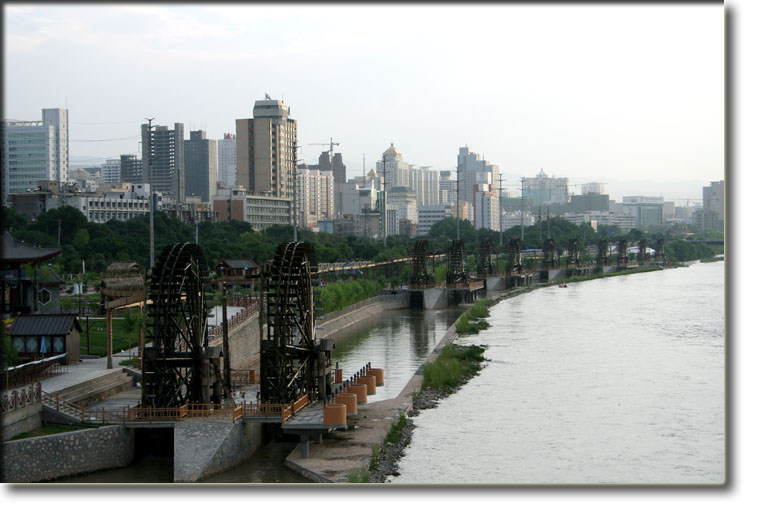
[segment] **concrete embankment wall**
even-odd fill
[[[174,482],[194,482],[203,478],[228,469],[240,463],[255,453],[262,444],[263,424],[250,422],[185,421],[177,423],[174,429]]]
[[[230,365],[232,370],[238,370],[257,369],[260,362],[260,351],[261,329],[258,310],[242,323],[235,327],[229,329],[228,334],[230,346]],[[214,346],[223,346],[223,338],[221,334],[209,341],[209,345]]]
[[[413,392],[421,390],[422,374],[414,374],[396,398],[372,402],[362,406],[358,415],[349,419],[349,424],[358,426],[346,431],[336,430],[323,437],[322,442],[311,444],[309,448],[309,457],[302,459],[299,449],[295,449],[286,459],[286,466],[292,470],[315,482],[326,483],[348,483],[350,473],[355,473],[367,468],[373,455],[372,449],[382,445],[389,431],[402,414],[406,416],[413,407]],[[456,335],[455,323],[447,331],[427,358],[425,362],[432,362],[440,353],[445,345],[453,340]]]
[[[380,295],[354,304],[340,310],[326,314],[322,318],[318,323],[319,331],[317,336],[324,337],[329,337],[339,331],[355,324],[367,318],[382,312],[389,310],[401,309],[409,307],[409,296],[408,292],[401,292],[394,294]]]
[[[2,466],[0,474],[0,480],[7,482],[27,483],[41,481],[104,469],[127,466],[132,461],[134,454],[134,433],[122,426],[107,426],[2,443]]]
[[[2,414],[2,442],[7,441],[19,434],[32,431],[42,426],[42,402],[32,402],[15,410]]]

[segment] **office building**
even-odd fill
[[[482,228],[499,231],[499,216],[500,212],[498,195],[491,184],[480,183],[473,186],[474,191],[473,206],[474,227],[476,230]]]
[[[56,181],[62,183],[68,182],[69,164],[69,143],[68,110],[58,108],[42,109],[42,121],[3,120],[2,181],[3,205],[7,206],[9,194],[36,190],[39,181]]]
[[[248,190],[236,187],[219,189],[217,195],[213,197],[211,210],[215,221],[227,221],[232,219],[249,223],[254,230],[260,231],[272,226],[292,224],[291,216],[292,206],[292,200],[287,198],[252,194]]]
[[[102,173],[102,180],[107,183],[120,182],[121,180],[121,159],[108,159],[105,164],[103,164],[101,169]]]
[[[134,184],[142,183],[143,179],[143,173],[142,160],[138,159],[136,155],[126,154],[120,155],[120,182],[128,182]]]
[[[273,100],[267,95],[265,100],[255,101],[252,118],[236,120],[237,166],[237,179],[236,184],[245,188],[251,193],[257,195],[264,194],[276,197],[292,199],[295,183],[297,132],[297,122],[290,117],[290,110],[283,101]]]
[[[184,124],[175,122],[173,129],[166,126],[150,126],[146,124],[142,124],[142,155],[143,183],[151,184],[154,191],[161,192],[165,194],[175,194],[178,202],[183,202],[185,186],[184,133]]]
[[[709,229],[715,229],[722,230],[725,224],[724,199],[724,181],[710,182],[710,186],[703,187],[703,191],[702,212],[703,216],[701,220],[702,230]]]
[[[217,141],[218,171],[218,175],[217,180],[224,183],[228,187],[233,187],[237,185],[237,144],[235,134],[225,133],[223,139]]]
[[[477,184],[492,184],[494,179],[498,177],[499,168],[484,159],[481,159],[479,155],[471,151],[469,147],[461,147],[457,159],[458,176],[460,174],[458,192],[463,201],[473,204],[475,190],[474,186]],[[474,215],[468,213],[467,218],[472,221]],[[462,215],[463,219],[466,215]]]
[[[452,178],[452,171],[441,171],[439,179],[439,203],[453,205],[457,203],[457,182],[455,178]]]
[[[190,139],[184,141],[185,169],[184,196],[198,196],[202,202],[209,202],[216,193],[217,185],[217,142],[206,138],[206,132],[201,130],[190,131]]]
[[[429,234],[430,230],[434,224],[448,217],[452,217],[452,205],[439,204],[437,205],[432,205],[420,206],[418,209],[418,232],[421,236]]]
[[[534,212],[541,206],[550,205],[558,205],[562,206],[568,203],[568,177],[549,177],[542,168],[539,173],[534,177],[531,178],[525,177],[522,182],[523,198],[525,198],[527,205],[533,208]]]
[[[420,167],[410,166],[410,185],[416,196],[418,208],[424,205],[437,205],[439,202],[439,190],[440,188],[438,171],[432,170],[427,166]]]
[[[407,219],[415,223],[418,221],[417,206],[415,193],[409,187],[401,186],[393,186],[387,192],[387,201],[388,209],[393,209],[397,211],[399,219]]]
[[[567,211],[570,213],[582,213],[588,211],[609,211],[610,204],[609,199],[609,195],[589,192],[582,195],[571,195],[569,206]]]
[[[388,190],[394,186],[410,187],[409,164],[403,161],[402,153],[391,143],[390,147],[383,153],[382,160],[376,162],[376,166],[379,176],[381,184],[381,190]]]
[[[662,226],[664,222],[663,214],[664,204],[664,197],[638,196],[627,196],[622,198],[622,203],[610,203],[610,212],[616,214],[625,215],[633,217],[633,226],[638,229],[645,230],[657,228]]]

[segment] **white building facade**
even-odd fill
[[[3,156],[2,160],[3,204],[7,206],[7,198],[10,193],[18,193],[35,190],[39,181],[49,180],[68,183],[69,159],[68,109],[51,108],[42,110],[42,121],[19,121],[11,120],[3,121]]]
[[[235,134],[225,133],[224,138],[217,141],[218,173],[218,181],[224,183],[226,187],[231,187],[236,185],[237,181],[236,177],[237,173],[237,147]]]
[[[332,219],[335,213],[334,180],[331,171],[322,171],[306,168],[298,168],[296,179],[297,183],[296,202],[299,226],[317,229],[317,222]]]
[[[452,216],[452,205],[438,204],[436,205],[430,205],[420,206],[418,209],[418,235],[428,235],[433,225],[445,218]]]
[[[101,167],[103,182],[110,183],[117,182],[121,182],[121,159],[108,159]]]

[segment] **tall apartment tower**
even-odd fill
[[[217,170],[217,141],[206,139],[206,131],[199,130],[190,132],[190,139],[184,141],[185,175],[184,196],[200,196],[202,202],[210,202],[216,194]]]
[[[282,100],[273,100],[267,95],[265,100],[255,101],[252,119],[236,119],[237,145],[237,184],[246,187],[250,192],[292,199],[295,185],[297,129],[296,121],[290,117],[290,110]]]
[[[142,160],[137,158],[136,155],[128,154],[120,155],[120,173],[122,182],[128,182],[134,184],[139,184],[143,183],[143,175]]]
[[[342,192],[343,194],[346,183],[346,166],[343,162],[341,153],[336,153],[331,156],[330,152],[325,151],[321,153],[318,161],[318,165],[310,167],[313,169],[317,169],[322,172],[331,172],[333,180],[335,205],[335,213],[341,215],[344,213]]]
[[[233,187],[237,185],[237,147],[235,134],[225,133],[223,139],[217,141],[218,169],[218,173],[217,180],[224,183],[228,187]]]
[[[491,164],[487,161],[471,151],[469,147],[461,147],[457,158],[458,174],[462,177],[459,179],[459,191],[462,201],[466,201],[472,205],[474,202],[475,185],[480,184],[493,184],[498,175],[499,170],[497,166]],[[469,217],[471,222],[475,214],[470,214]]]
[[[184,124],[175,122],[173,130],[166,126],[153,126],[149,132],[149,124],[142,124],[142,149],[143,183],[150,183],[154,192],[169,193],[176,193],[178,202],[184,201],[185,170],[184,151]]]
[[[725,200],[724,181],[712,181],[709,186],[703,187],[703,229],[709,228],[712,229],[723,229],[725,221],[725,211],[724,206]]]
[[[36,189],[38,181],[49,180],[64,183],[68,182],[69,160],[69,143],[68,110],[58,108],[42,109],[42,121],[32,121],[3,120],[3,134],[2,173],[3,185],[3,205],[7,205],[9,193],[18,193]]]

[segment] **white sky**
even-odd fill
[[[4,4],[4,118],[39,120],[42,107],[69,107],[71,157],[93,157],[96,164],[124,153],[137,153],[141,122],[152,116],[155,124],[185,123],[186,139],[191,129],[205,128],[210,139],[235,131],[235,119],[250,117],[254,102],[268,93],[275,99],[284,98],[299,126],[300,157],[312,164],[325,148],[310,143],[339,142],[350,177],[362,174],[362,153],[369,171],[392,141],[408,163],[455,170],[458,147],[467,146],[501,168],[506,188],[516,194],[519,176],[534,176],[542,167],[547,174],[570,177],[570,184],[604,181],[613,200],[626,195],[662,195],[669,199],[701,199],[701,187],[724,177],[724,9],[722,5],[448,5],[203,5],[106,4],[102,5]]]

